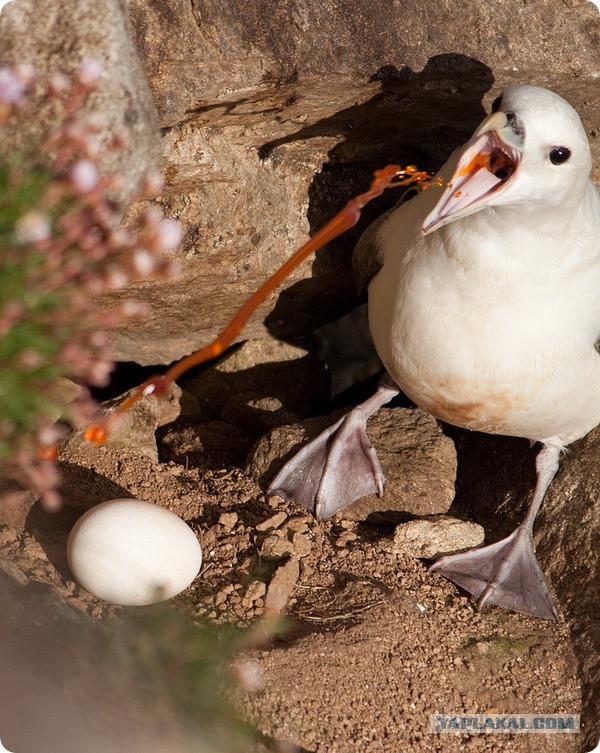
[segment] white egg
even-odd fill
[[[171,598],[189,586],[199,572],[202,560],[201,547],[195,534],[183,520],[168,510],[152,503],[133,499],[118,499],[102,503],[89,510],[77,521],[70,534],[67,546],[69,566],[77,581],[87,590],[95,596],[118,605],[137,606],[152,604]]]

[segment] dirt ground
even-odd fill
[[[253,436],[237,425],[181,418],[158,433],[159,464],[131,450],[71,444],[60,455],[65,504],[62,512],[51,516],[34,504],[22,523],[0,528],[0,554],[16,565],[28,579],[48,584],[68,603],[99,621],[120,610],[101,603],[75,584],[66,563],[65,546],[69,530],[82,511],[99,502],[117,497],[134,497],[157,502],[184,518],[200,537],[204,558],[201,573],[189,589],[173,601],[184,613],[218,622],[249,626],[278,610],[285,614],[284,633],[247,655],[254,688],[235,692],[238,709],[270,739],[280,740],[280,750],[314,753],[380,753],[448,751],[586,751],[582,734],[430,734],[429,715],[443,713],[525,713],[582,714],[582,728],[589,723],[582,705],[581,685],[570,637],[571,626],[564,619],[558,625],[493,608],[477,613],[468,597],[438,575],[428,573],[427,563],[398,552],[393,546],[394,524],[347,521],[342,515],[329,522],[317,523],[305,510],[278,497],[270,498],[241,469]]]

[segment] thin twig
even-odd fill
[[[342,613],[336,615],[326,616],[307,615],[297,614],[302,619],[317,622],[330,622],[350,618],[356,615],[378,606],[385,604],[387,600],[381,600],[364,606],[363,607],[359,607],[350,612]]]

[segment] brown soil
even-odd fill
[[[155,501],[182,516],[200,536],[204,554],[203,570],[191,588],[174,602],[189,614],[207,616],[215,621],[248,624],[264,615],[266,599],[287,601],[287,630],[282,638],[252,655],[264,675],[258,691],[238,693],[238,704],[263,732],[278,740],[288,740],[310,752],[396,753],[400,751],[583,751],[581,735],[435,735],[427,732],[430,713],[580,713],[581,692],[567,624],[555,625],[493,608],[478,615],[467,597],[439,576],[428,573],[425,563],[395,554],[391,546],[393,528],[343,520],[319,524],[300,509],[277,498],[269,500],[240,469],[203,461],[205,468],[184,465],[198,445],[176,424],[168,430],[168,452],[180,462],[165,459],[159,464],[130,452],[72,446],[60,460],[65,480],[65,509],[54,517],[33,506],[22,531],[4,527],[0,535],[0,553],[10,558],[28,578],[51,584],[67,602],[97,618],[118,610],[98,602],[73,582],[65,558],[65,542],[70,527],[82,510],[104,499],[129,496]],[[235,460],[228,446],[227,461]]]

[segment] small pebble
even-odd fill
[[[296,557],[291,557],[276,570],[268,587],[265,602],[265,608],[270,611],[280,612],[284,609],[295,587],[300,575],[299,561]]]
[[[265,595],[266,591],[266,584],[261,581],[253,581],[246,590],[243,601],[248,604],[252,604],[260,599]]]
[[[289,519],[287,523],[287,527],[290,531],[303,533],[308,531],[308,526],[305,519],[297,517]]]
[[[281,511],[262,522],[256,526],[256,530],[262,532],[278,528],[287,520],[287,514]]]
[[[224,513],[220,515],[219,519],[219,523],[223,528],[225,532],[231,532],[237,523],[238,521],[238,514],[234,512],[229,513]]]
[[[335,545],[336,547],[343,548],[347,546],[350,541],[355,541],[358,537],[354,532],[350,531],[344,531],[336,540]]]
[[[443,515],[428,519],[418,519],[396,526],[392,548],[392,552],[405,554],[414,557],[431,559],[441,554],[445,554],[477,547],[483,542],[485,535],[484,529],[479,525],[472,522],[464,521]]]
[[[275,535],[270,535],[265,538],[261,547],[260,552],[261,556],[270,559],[278,559],[287,555],[291,555],[294,551],[294,547],[292,543],[286,539]]]
[[[310,554],[312,547],[312,543],[310,539],[305,535],[301,533],[294,533],[292,540],[292,544],[294,553],[297,557],[302,558],[307,556]]]

